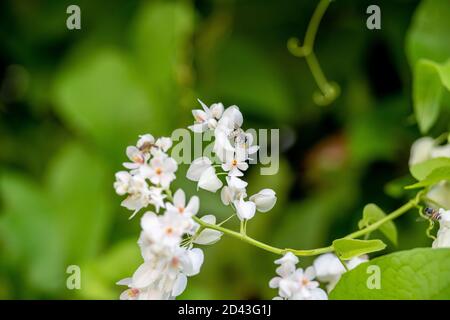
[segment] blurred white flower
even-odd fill
[[[137,147],[133,146],[129,146],[128,148],[127,146],[126,153],[127,157],[132,161],[123,163],[123,166],[128,169],[133,170],[139,169],[141,166],[145,165],[149,158],[149,154],[144,153],[140,151]]]
[[[435,144],[434,139],[430,137],[422,137],[414,142],[411,148],[410,158],[409,163],[410,166],[423,162],[430,159],[431,158],[431,154]]]

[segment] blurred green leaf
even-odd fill
[[[133,51],[136,57],[135,62],[139,69],[139,76],[153,105],[158,104],[160,108],[155,108],[157,118],[174,120],[173,116],[179,116],[179,102],[180,86],[190,85],[192,80],[187,60],[189,53],[189,41],[194,29],[194,13],[188,2],[177,2],[157,1],[155,2],[144,2],[133,22],[130,36],[133,43]]]
[[[54,86],[54,98],[56,110],[67,124],[82,134],[93,138],[98,145],[117,154],[123,151],[123,147],[136,140],[138,135],[151,131],[161,131],[165,126],[167,119],[159,116],[155,111],[157,107],[149,104],[145,90],[137,79],[136,72],[129,63],[126,56],[114,49],[94,49],[90,51],[81,53],[70,60],[68,60],[56,78]]]
[[[380,209],[377,205],[373,204],[369,204],[364,207],[362,219],[359,221],[358,225],[359,229],[365,228],[378,221],[384,218],[386,215],[383,210]],[[395,245],[397,245],[397,230],[395,225],[393,221],[387,221],[381,225],[378,229],[380,231]]]
[[[77,294],[81,297],[87,299],[118,299],[120,291],[126,290],[126,287],[116,285],[116,282],[124,278],[133,276],[131,275],[143,261],[140,252],[136,239],[126,239],[117,243],[105,253],[94,260],[92,260],[83,266],[83,275],[81,289]]]
[[[235,101],[243,111],[244,113],[256,115],[268,119],[281,121],[289,121],[293,114],[292,101],[288,91],[286,90],[287,84],[276,62],[265,55],[264,50],[255,46],[249,40],[234,40],[232,41],[223,43],[217,54],[216,61],[216,70],[217,77],[208,81],[207,89],[212,91],[211,96],[220,97],[225,101]]]
[[[438,118],[440,111],[443,89],[439,72],[435,64],[429,60],[421,59],[415,65],[413,85],[413,96],[414,108],[417,120],[422,133],[428,132]]]
[[[387,246],[380,240],[367,240],[349,239],[344,238],[333,241],[333,247],[336,253],[341,259],[346,260],[350,259],[354,257],[369,253],[378,251],[382,250]]]
[[[398,300],[447,299],[450,295],[450,273],[447,267],[450,263],[450,249],[441,249],[419,248],[407,251],[402,251],[376,258],[366,263],[360,265],[356,268],[343,274],[337,285],[330,295],[330,299],[351,299],[378,300],[393,299]],[[374,266],[379,268],[380,284],[380,288],[373,289],[368,286],[371,277],[377,276],[374,272],[370,272],[370,266]]]
[[[424,179],[434,170],[441,167],[450,166],[450,159],[448,158],[438,157],[440,158],[436,158],[425,161],[414,165],[410,167],[410,171],[413,177],[420,181]]]
[[[447,0],[424,0],[418,7],[414,16],[413,21],[407,35],[406,50],[409,60],[411,66],[415,66],[419,59],[426,58],[441,63],[447,60],[450,56],[450,41],[448,41],[448,30],[450,30],[450,2]]]
[[[48,201],[42,188],[23,176],[13,173],[3,174],[0,180],[0,192],[3,201],[4,213],[0,218],[0,237],[6,244],[5,249],[13,268],[17,268],[24,273],[29,285],[35,290],[49,293],[59,289],[63,286],[64,262],[64,257],[62,235],[56,220],[56,212],[52,203]]]
[[[109,196],[112,183],[107,166],[95,153],[79,144],[75,143],[68,143],[57,155],[49,167],[49,173],[47,179],[48,195],[52,200],[52,205],[58,214],[59,225],[64,236],[69,263],[79,264],[86,259],[94,257],[99,251],[104,242],[111,223],[111,202]]]

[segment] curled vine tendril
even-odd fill
[[[321,0],[317,6],[309,23],[306,32],[303,47],[300,43],[300,39],[294,37],[290,38],[287,43],[287,47],[290,53],[297,57],[305,58],[309,68],[320,90],[315,92],[313,95],[314,102],[319,105],[328,105],[334,101],[340,94],[340,88],[337,83],[328,81],[321,68],[314,51],[314,45],[315,39],[320,22],[331,1],[332,0]]]

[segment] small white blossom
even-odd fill
[[[233,176],[229,177],[226,177],[227,185],[222,188],[221,193],[221,199],[223,203],[223,204],[228,205],[234,201],[239,199],[241,198],[245,198],[247,197],[246,190],[248,183],[237,177]]]
[[[133,146],[129,146],[126,150],[126,154],[131,161],[132,162],[127,162],[123,163],[124,167],[131,170],[135,170],[140,168],[141,166],[145,165],[149,158],[149,154],[144,153],[140,151],[137,147]]]
[[[236,209],[236,213],[239,219],[242,220],[248,220],[252,218],[255,214],[256,210],[256,206],[254,202],[250,201],[245,201],[242,197],[238,200],[235,200],[233,203]]]
[[[302,268],[296,269],[296,265],[298,262],[298,258],[294,256],[291,252],[287,252],[282,258],[275,261],[275,263],[280,265],[276,270],[277,276],[270,280],[269,287],[276,289],[278,287],[278,296],[273,299],[280,300],[326,300],[328,297],[324,290],[320,289],[318,281],[314,281],[315,277],[315,272],[314,267],[308,267],[304,272]]]
[[[340,279],[342,274],[346,272],[345,268],[342,263],[336,255],[332,253],[326,253],[316,258],[313,264],[316,272],[316,276],[319,281],[327,283],[327,291],[330,292],[335,286]],[[351,270],[355,268],[360,264],[364,262],[368,261],[367,256],[361,256],[359,257],[355,257],[350,260],[346,263],[347,268]]]
[[[115,190],[118,195],[124,195],[128,193],[129,185],[132,178],[131,174],[128,172],[124,171],[120,171],[115,174],[116,180],[116,182],[114,182],[114,186]]]
[[[210,159],[206,157],[202,157],[195,159],[191,164],[187,172],[186,177],[191,180],[194,181],[199,181],[199,180],[201,176],[204,172],[206,170],[212,166],[212,163]]]
[[[176,162],[173,158],[169,157],[155,157],[150,160],[150,164],[148,166],[144,166],[140,168],[140,174],[145,177],[149,179],[154,185],[159,185],[164,189],[168,188],[171,182],[176,178],[175,173],[178,167]]]
[[[203,245],[210,245],[215,243],[220,240],[221,237],[223,233],[219,231],[211,229],[203,229],[194,239],[193,243]],[[202,217],[201,216],[201,220],[207,223],[212,225],[216,224],[216,217],[213,215],[206,215]],[[197,228],[195,229],[198,229],[198,225]]]
[[[182,189],[178,189],[175,193],[173,199],[173,203],[167,203],[166,206],[167,212],[176,214],[181,215],[184,217],[191,217],[197,214],[199,207],[199,199],[197,196],[193,196],[190,200],[186,206],[186,200],[184,191]]]
[[[209,129],[215,129],[218,123],[217,120],[221,118],[223,111],[223,106],[221,103],[217,103],[213,104],[210,108],[205,104],[202,101],[198,100],[202,106],[203,110],[199,109],[196,109],[192,111],[195,121],[194,125],[188,127],[194,132],[200,133],[205,131]]]
[[[171,139],[167,137],[162,137],[158,139],[157,139],[155,143],[155,146],[164,152],[166,152],[172,147],[172,143],[173,144]]]
[[[247,160],[245,152],[246,151],[240,148],[239,148],[235,150],[235,151],[231,157],[226,157],[225,161],[226,162],[222,164],[222,170],[227,171],[229,176],[241,176],[245,175],[240,171],[245,171],[247,170],[249,166],[247,162],[244,162]]]
[[[215,170],[215,168],[211,166],[202,173],[198,182],[198,188],[200,188],[211,192],[215,192],[222,187],[223,183],[222,182],[217,176]]]
[[[257,193],[258,194],[253,195],[248,199],[256,204],[256,209],[261,212],[266,212],[271,210],[274,206],[277,200],[276,193],[271,189],[262,189],[262,190]]]

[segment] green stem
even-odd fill
[[[343,238],[348,238],[352,239],[354,238],[358,238],[366,234],[374,231],[380,227],[380,226],[388,221],[392,220],[396,218],[405,213],[416,206],[417,204],[415,200],[411,200],[396,210],[391,213],[387,215],[383,218],[365,228],[350,234]]]
[[[290,252],[298,256],[313,256],[334,251],[333,245],[325,247],[306,250],[300,250],[288,248],[278,248],[264,243],[252,238],[245,234],[230,230],[219,225],[206,223],[199,218],[195,216],[192,218],[203,227],[209,229],[216,230],[247,243],[255,246],[272,253],[280,255]],[[382,219],[361,230],[351,233],[343,238],[357,238],[372,232],[388,221],[393,220],[413,208],[417,206],[417,200],[415,199],[409,201],[405,204]]]
[[[321,0],[317,6],[308,25],[305,35],[303,46],[302,46],[297,38],[289,38],[287,46],[289,51],[295,56],[300,57],[304,57],[313,76],[322,94],[315,102],[319,104],[327,104],[332,102],[339,94],[339,87],[335,84],[330,84],[324,74],[314,53],[314,44],[317,32],[321,21],[331,1],[332,0]]]

